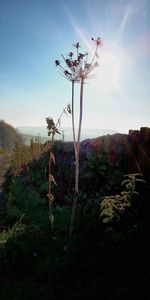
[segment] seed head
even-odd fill
[[[58,66],[60,65],[60,61],[59,60],[55,60],[55,65]]]

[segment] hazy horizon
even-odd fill
[[[31,136],[38,136],[38,135],[43,138],[48,138],[47,128],[43,126],[19,126],[21,127],[16,127],[16,128],[19,133]],[[89,138],[93,138],[104,135],[117,133],[117,132],[111,129],[98,129],[90,128],[88,129],[82,128],[81,133],[81,140],[83,140]],[[64,136],[64,140],[70,141],[73,140],[72,128],[70,127],[63,127],[59,129],[60,135],[58,134],[55,135],[55,139],[63,139],[63,134]]]
[[[87,130],[94,131],[105,131],[112,132],[112,134],[115,133],[121,133],[128,134],[129,130],[140,130],[141,127],[148,127],[150,128],[149,126],[139,126],[135,128],[129,128],[125,131],[124,129],[124,131],[115,129],[116,128],[99,128],[94,127],[88,128],[82,127],[83,132],[84,131],[89,131]],[[37,132],[38,128],[41,129],[43,129],[46,133],[47,131],[47,125],[43,126],[45,125],[38,126],[40,125],[20,125],[22,126],[17,126],[15,127],[14,125],[14,128],[18,130],[22,130],[20,131],[25,132],[29,130],[36,130]],[[72,127],[67,127],[61,126],[60,129],[60,131],[62,131],[66,129],[67,130],[72,131]],[[77,131],[77,128],[74,129]]]

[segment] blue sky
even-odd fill
[[[44,117],[51,116],[56,120],[62,110],[70,100],[71,90],[71,84],[60,76],[55,66],[55,59],[59,59],[62,53],[66,54],[74,50],[72,44],[79,41],[86,51],[91,45],[90,38],[100,36],[103,40],[104,44],[100,51],[99,68],[96,72],[94,79],[88,80],[85,86],[84,103],[83,128],[111,128],[121,132],[126,132],[130,129],[138,129],[143,126],[150,126],[150,20],[150,0],[107,0],[103,1],[97,0],[54,0],[0,0],[0,118],[15,126],[37,126],[46,125]],[[71,126],[71,117],[64,116],[62,126]],[[76,99],[76,116],[78,113],[78,99]]]

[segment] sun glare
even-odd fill
[[[115,54],[114,54],[110,52],[105,52],[107,53],[102,53],[101,57],[101,61],[99,71],[97,75],[99,80],[101,81],[101,86],[104,88],[111,89],[116,87],[116,84],[118,84],[121,74],[121,63]]]

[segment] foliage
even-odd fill
[[[47,216],[48,218],[47,212],[47,208],[45,202],[45,200],[40,198],[37,192],[30,186],[29,187],[25,186],[18,180],[14,180],[10,185],[9,188],[9,192],[6,196],[6,203],[7,219],[10,223],[14,222],[23,215],[24,215],[24,223],[29,225],[27,226],[31,227],[35,227],[38,229],[42,228],[46,228],[48,227]]]
[[[79,200],[80,201],[80,205],[78,205],[77,212],[76,220],[75,224],[75,228],[81,232],[81,231],[86,232],[86,231],[91,232],[95,232],[98,230],[99,224],[99,194],[88,196],[89,195],[85,193],[81,193]]]
[[[108,175],[108,171],[109,167],[108,165],[107,156],[105,152],[101,152],[103,153],[97,153],[93,154],[85,160],[83,167],[83,171],[81,170],[82,177],[81,180],[82,185],[85,186],[85,189],[87,193],[91,193],[89,192],[92,191],[96,193],[101,193],[103,192],[103,188],[105,185],[107,181]]]
[[[12,239],[16,239],[21,235],[22,235],[25,230],[25,225],[21,222],[23,217],[23,215],[18,222],[14,224],[11,228],[9,226],[6,230],[5,228],[1,233],[0,231],[0,248],[3,247],[5,247],[5,243],[6,244],[8,240]]]
[[[134,173],[129,162],[126,169],[127,155],[120,154],[111,162],[108,147],[106,152],[98,150],[96,154],[87,153],[80,153],[80,183],[82,187],[79,198],[74,225],[74,230],[69,249],[66,245],[68,238],[68,229],[70,222],[71,205],[73,198],[74,160],[73,145],[60,142],[54,142],[52,164],[56,161],[55,167],[52,171],[53,176],[57,179],[57,186],[53,185],[53,192],[55,199],[53,206],[53,213],[55,217],[54,228],[52,233],[48,218],[47,192],[48,188],[48,165],[50,149],[37,159],[33,159],[17,176],[7,176],[5,184],[3,188],[4,198],[0,203],[1,214],[0,231],[2,240],[7,240],[0,249],[0,267],[1,271],[0,278],[1,287],[0,294],[1,299],[25,300],[29,298],[34,299],[89,299],[110,299],[114,300],[137,298],[146,299],[146,293],[149,289],[149,275],[150,269],[149,248],[149,196],[150,190],[148,184],[143,185],[141,175]],[[104,215],[99,218],[99,202],[104,203],[101,195],[110,195],[111,201],[105,201],[106,206],[101,211],[111,209],[112,216]],[[11,235],[16,224],[23,214],[21,225],[24,229]],[[121,175],[128,172],[122,183],[123,192],[120,192]],[[145,165],[141,164],[141,170],[145,173]],[[110,217],[108,222],[103,222],[106,217]]]
[[[55,209],[54,207],[55,221],[55,228],[56,236],[59,236],[59,239],[62,234],[66,234],[66,236],[68,232],[68,228],[70,219],[70,214],[71,208],[68,206],[64,206],[56,205]]]
[[[32,138],[29,146],[18,143],[16,143],[11,155],[11,163],[10,161],[11,167],[11,171],[14,177],[15,176],[19,176],[19,175],[22,171],[26,171],[31,163],[38,160],[49,150],[51,146],[49,143],[43,144],[42,144],[39,142],[34,142]]]
[[[136,182],[146,182],[142,179],[137,177],[141,176],[140,177],[143,175],[139,173],[134,173],[136,174],[131,174],[125,175],[125,179],[126,177],[128,179],[123,180],[121,184],[123,187],[125,184],[125,188],[126,190],[121,192],[119,195],[112,196],[108,196],[104,197],[100,205],[100,210],[101,210],[100,214],[100,218],[102,218],[104,223],[106,223],[112,221],[113,219],[118,220],[116,219],[120,219],[121,214],[125,211],[125,209],[130,207],[131,206],[131,202],[133,195],[138,195],[140,194],[136,191],[135,190],[135,186]]]
[[[127,296],[127,300],[132,292],[131,287],[137,289],[143,289],[147,282],[149,249],[146,240],[142,241],[144,227],[134,227],[130,222],[130,217],[127,211],[131,211],[131,206],[123,208],[126,215],[126,221],[129,225],[125,227],[114,218],[112,227],[112,222],[108,222],[106,227],[99,220],[99,195],[94,193],[93,197],[83,192],[80,193],[79,204],[77,208],[74,230],[74,234],[71,241],[71,247],[69,250],[65,247],[68,235],[68,228],[70,221],[71,202],[73,195],[70,194],[70,201],[67,206],[65,202],[58,205],[57,201],[54,202],[53,212],[55,216],[54,232],[52,235],[49,227],[47,205],[46,198],[40,196],[41,187],[45,180],[43,171],[48,160],[48,154],[44,157],[30,165],[30,169],[32,181],[27,183],[22,181],[21,176],[12,179],[8,186],[5,195],[7,213],[5,222],[9,225],[9,229],[24,214],[22,221],[25,226],[25,231],[19,236],[10,238],[3,248],[0,249],[0,266],[3,274],[2,287],[0,294],[2,299],[25,299],[29,297],[33,299],[43,298],[48,299],[50,294],[52,299],[100,299],[116,299],[118,300],[123,299],[124,292]],[[125,192],[131,191],[132,197],[132,204],[135,193],[136,183],[142,178],[138,175],[133,178],[133,174],[130,174],[123,179],[122,187],[127,186]],[[137,202],[136,200],[133,213],[136,219]],[[7,277],[11,282],[11,287],[9,293]],[[62,172],[59,184],[63,183],[64,178]],[[95,168],[92,169],[94,174],[97,167],[95,158]],[[142,211],[138,208],[138,214],[142,214]],[[139,275],[137,285],[136,283],[137,273]],[[26,283],[29,288],[24,289]],[[142,272],[145,270],[145,265],[147,265],[146,272]],[[143,226],[141,222],[139,226]]]

